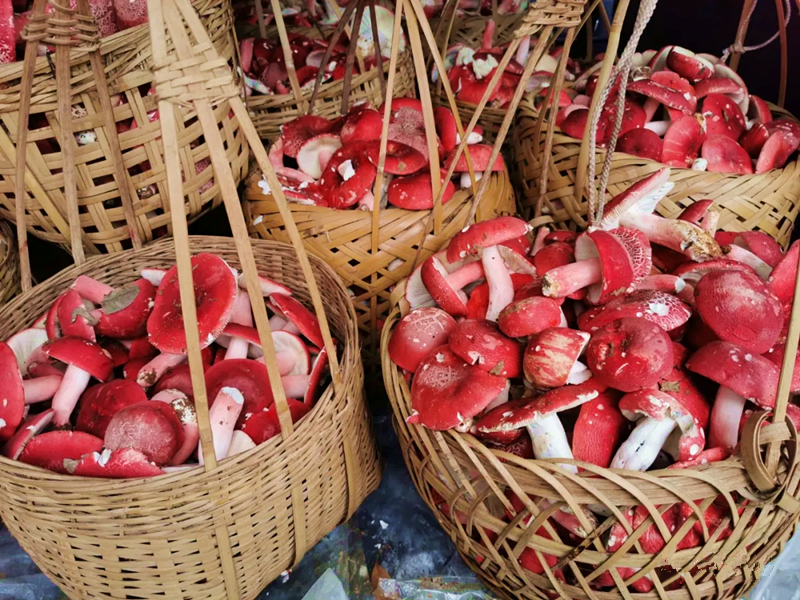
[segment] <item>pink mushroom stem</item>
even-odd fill
[[[708,447],[713,448],[719,447],[732,448],[738,444],[738,430],[746,401],[744,397],[725,386],[720,386],[718,390],[711,414]]]
[[[720,217],[720,212],[716,210],[709,210],[703,218],[700,224],[702,229],[708,233],[713,236],[717,229]]]
[[[50,376],[56,376],[62,379],[64,373],[52,364],[48,362],[41,361],[43,362],[36,361],[31,363],[26,367],[29,375],[34,378],[42,378]]]
[[[82,298],[96,304],[101,304],[107,295],[114,291],[114,288],[84,275],[80,275],[75,281],[72,286]]]
[[[470,284],[483,278],[485,273],[483,265],[479,262],[471,262],[459,268],[445,277],[447,283],[453,290],[459,290]]]
[[[288,322],[287,320],[279,316],[273,315],[269,320],[270,329],[273,331],[280,330],[284,328]]]
[[[60,373],[57,375],[51,375],[22,381],[23,385],[26,405],[52,399],[61,385],[64,376]]]
[[[681,278],[674,275],[666,274],[659,274],[646,277],[637,285],[637,290],[654,290],[672,294],[680,294],[686,286],[686,282]]]
[[[482,43],[481,50],[490,50],[493,46],[493,42],[496,29],[496,22],[491,19],[487,19],[486,22],[482,38]]]
[[[749,266],[763,279],[767,281],[773,269],[765,262],[755,254],[744,248],[735,244],[724,247],[726,257]]]
[[[489,301],[485,319],[496,322],[499,314],[505,307],[513,301],[514,295],[513,284],[509,273],[505,266],[497,245],[484,249],[482,256],[482,262],[483,268],[489,288]]]
[[[288,375],[281,377],[281,381],[286,397],[292,399],[300,399],[304,397],[309,385],[310,375]]]
[[[532,247],[530,254],[532,256],[534,256],[541,250],[545,247],[545,239],[550,232],[549,228],[545,227],[540,227],[537,231]]]
[[[63,426],[67,424],[74,409],[81,395],[86,388],[92,376],[86,371],[74,365],[69,365],[65,372],[60,386],[53,397],[51,406],[54,411],[53,424],[57,427]]]
[[[209,411],[214,450],[217,461],[227,458],[233,436],[234,428],[243,408],[244,398],[240,390],[232,387],[223,387],[217,395]],[[199,463],[204,465],[202,445],[198,445],[198,451]]]
[[[230,320],[234,323],[249,327],[253,327],[253,318],[251,310],[250,301],[248,293],[240,289],[235,300]],[[232,336],[227,350],[225,356],[225,360],[236,359],[243,359],[248,357],[249,342],[243,338]]]
[[[620,225],[638,229],[644,233],[652,243],[656,243],[686,255],[693,260],[703,261],[709,259],[714,252],[719,253],[718,247],[714,248],[713,238],[699,227],[688,222],[675,219],[666,219],[657,215],[640,212],[633,214],[626,214],[620,220]],[[709,243],[712,247],[708,247]]]
[[[516,62],[521,65],[525,65],[529,53],[531,40],[530,34],[522,38],[518,47],[515,57]]]
[[[602,281],[602,266],[599,258],[592,258],[560,266],[547,272],[548,280],[548,288],[542,292],[547,296],[558,297],[565,297],[581,289]]]
[[[187,357],[185,354],[175,354],[161,353],[143,366],[138,373],[136,383],[145,388],[152,386],[162,377],[167,370],[184,362]]]
[[[360,210],[372,211],[374,208],[375,199],[374,195],[371,191],[367,191],[359,200],[356,207]]]

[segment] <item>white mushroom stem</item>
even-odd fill
[[[185,354],[175,354],[161,353],[143,366],[138,373],[136,383],[145,388],[152,386],[170,369],[184,362],[187,357]]]
[[[52,399],[60,387],[64,376],[60,374],[45,376],[23,381],[24,395],[26,405]]]
[[[482,263],[486,279],[489,286],[489,302],[486,315],[487,320],[496,322],[499,314],[505,307],[513,301],[514,294],[513,285],[510,275],[505,266],[497,246],[493,246],[483,250]]]
[[[234,428],[243,408],[244,397],[238,389],[231,387],[223,387],[217,395],[209,411],[209,419],[211,426],[215,456],[218,461],[227,457],[231,446]],[[202,447],[202,443],[198,447],[199,464],[204,464]]]
[[[539,227],[536,234],[532,247],[530,254],[534,256],[541,250],[545,247],[545,238],[550,232],[549,228],[545,227]]]
[[[650,121],[644,125],[644,128],[652,131],[661,137],[663,137],[666,132],[671,124],[671,121]],[[654,102],[657,106],[659,102],[648,99],[645,104],[646,109],[647,107],[647,103]]]
[[[515,56],[515,60],[521,65],[526,65],[527,59],[529,53],[531,40],[530,35],[529,35],[522,38],[519,45]]]
[[[581,289],[602,281],[602,266],[599,258],[592,258],[560,266],[550,270],[544,276],[542,282],[542,293],[546,296],[556,298],[565,297]]]
[[[82,369],[73,365],[69,365],[64,374],[61,384],[53,398],[51,407],[54,410],[53,423],[56,427],[64,426],[68,423],[71,415],[81,395],[86,388],[91,378],[90,374]]]
[[[460,188],[465,189],[472,187],[472,180],[468,172],[461,173],[460,182]],[[481,179],[483,175],[483,171],[474,171],[476,184]]]
[[[610,467],[640,471],[645,471],[652,465],[665,442],[676,425],[676,421],[669,418],[659,420],[649,417],[640,420],[627,439],[618,450],[611,463]]]
[[[249,450],[256,447],[255,442],[247,434],[240,430],[236,430],[233,434],[231,443],[228,452],[228,456],[234,456],[238,454]]]
[[[87,300],[95,304],[101,304],[105,297],[114,291],[112,287],[95,280],[85,275],[80,275],[75,281],[72,286],[84,300]]]
[[[281,377],[281,381],[286,397],[293,399],[302,399],[307,391],[309,383],[310,375],[289,375]]]
[[[725,247],[726,258],[731,259],[751,267],[762,279],[766,281],[772,272],[772,268],[755,254],[744,248],[735,244]]]
[[[246,291],[239,290],[232,310],[230,322],[249,327],[253,327],[253,318],[251,310],[249,295]],[[224,359],[226,360],[247,358],[248,354],[249,343],[246,339],[232,336],[229,343]]]
[[[534,423],[526,426],[532,441],[534,454],[537,459],[558,458],[565,458],[572,459],[573,455],[563,425],[555,412],[540,418]],[[577,474],[577,466],[566,464],[558,465],[568,471]]]
[[[565,314],[562,309],[559,309],[560,313],[560,318],[559,327],[565,328],[569,328],[569,324]]]
[[[719,221],[721,215],[719,211],[712,209],[706,213],[701,222],[701,228],[708,233],[713,236],[717,229]]]
[[[738,442],[739,427],[746,402],[746,399],[726,386],[720,386],[717,392],[710,419],[710,427],[708,444],[709,448],[723,447],[732,448],[736,446]]]
[[[156,269],[153,268],[149,269],[142,269],[141,274],[142,278],[146,279],[156,287],[160,286],[164,276],[166,274],[166,270],[160,269]]]
[[[576,385],[588,381],[592,376],[591,372],[581,361],[576,361],[571,368],[566,383],[569,385]]]

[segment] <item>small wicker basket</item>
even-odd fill
[[[66,147],[73,157],[79,207],[79,228],[86,253],[117,252],[133,246],[132,235],[141,243],[169,234],[170,220],[165,170],[158,121],[150,122],[147,114],[156,109],[156,97],[146,94],[154,81],[152,50],[146,24],[98,40],[94,45],[71,49],[68,83],[73,105],[82,104],[84,116],[70,120],[71,132],[93,131],[98,141],[82,146],[72,143]],[[25,161],[25,222],[31,234],[69,249],[69,236],[64,161],[60,148],[56,94],[58,85],[47,58],[39,57],[26,86],[24,61],[0,66],[0,122],[0,216],[16,222],[15,173],[19,148],[21,89],[32,89],[28,141]],[[221,202],[221,191],[210,168],[206,168],[209,151],[194,113],[183,107],[179,118],[180,136],[179,152],[186,180],[185,212],[192,221]],[[235,58],[236,46],[229,0],[197,0],[194,4],[217,51],[228,62]],[[238,182],[247,174],[248,150],[236,119],[226,111],[218,110],[214,116],[225,138],[228,158]],[[114,142],[118,131],[106,123],[124,124],[134,117],[139,127],[118,135],[122,159],[115,159]],[[94,47],[98,46],[108,83],[107,88],[93,72]],[[109,94],[123,96],[128,102],[114,108],[111,116],[102,107]],[[126,220],[126,198],[132,201],[132,209]],[[119,177],[125,180],[123,193],[118,185]],[[149,162],[149,169],[137,168]]]
[[[10,300],[20,292],[20,272],[19,257],[17,245],[12,229],[6,222],[0,220],[0,305],[4,304]]]
[[[379,484],[381,468],[363,392],[364,378],[354,311],[340,279],[320,259],[306,255],[294,224],[287,223],[293,245],[249,240],[223,138],[214,121],[214,109],[205,92],[235,113],[262,169],[277,188],[277,180],[223,58],[213,49],[189,0],[154,0],[148,4],[155,59],[160,68],[159,92],[163,145],[168,149],[178,145],[177,105],[191,103],[197,112],[211,155],[215,178],[219,179],[234,238],[188,237],[178,154],[167,151],[166,159],[175,241],[161,240],[145,248],[113,256],[94,257],[59,274],[0,309],[0,338],[31,325],[80,273],[116,286],[138,277],[141,268],[167,268],[177,263],[188,355],[205,466],[148,479],[114,481],[64,476],[0,457],[0,515],[11,533],[44,572],[74,599],[90,600],[141,597],[188,598],[207,600],[252,600],[280,573],[298,563],[309,548],[354,513],[359,504]],[[257,325],[279,417],[281,435],[239,455],[218,463],[214,452],[196,320],[190,252],[213,252],[244,273]],[[291,287],[300,300],[313,305],[319,320],[333,381],[298,427],[293,425],[279,375],[266,309],[261,297],[258,272]],[[176,43],[176,55],[167,55],[165,23]],[[193,49],[184,24],[198,37]],[[290,220],[284,197],[276,197]],[[181,89],[176,82],[190,82]]]

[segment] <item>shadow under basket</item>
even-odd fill
[[[212,473],[199,468],[180,473],[139,480],[111,480],[64,476],[0,457],[0,515],[9,530],[42,571],[73,599],[154,598],[220,600],[230,598],[224,581],[235,582],[241,599],[254,600],[265,586],[300,559],[321,538],[352,515],[363,499],[379,485],[381,467],[363,392],[364,382],[354,312],[344,288],[332,270],[316,257],[309,257],[341,358],[341,383],[327,388],[316,405],[286,441],[276,437],[247,452],[225,460]],[[79,274],[86,274],[115,287],[134,280],[142,267],[168,268],[176,262],[172,241],[162,240],[144,249],[117,256],[91,258],[81,267],[67,269],[0,309],[0,339],[33,323]],[[308,289],[293,247],[278,242],[252,241],[253,250],[260,273],[291,287],[300,301],[310,305]],[[235,268],[241,267],[232,238],[191,237],[191,252],[214,252]],[[224,573],[217,540],[219,535],[229,537],[233,553],[233,572]]]
[[[306,114],[308,103],[313,91],[313,81],[302,92],[302,103],[298,103],[293,93],[274,95],[253,95],[248,97],[246,103],[252,120],[261,138],[268,140],[273,140],[280,136],[282,125]],[[349,106],[364,102],[369,102],[371,106],[377,107],[384,103],[380,79],[388,77],[389,59],[383,59],[384,73],[380,75],[377,68],[370,69],[365,73],[357,74],[354,68],[349,97]],[[344,79],[321,84],[312,113],[332,120],[342,115],[341,109]],[[399,57],[395,76],[393,97],[416,97],[415,74],[410,50]]]
[[[10,300],[20,292],[20,265],[18,249],[15,237],[10,226],[6,222],[0,221],[0,307]]]
[[[760,175],[743,175],[671,168],[670,179],[676,186],[656,207],[656,213],[667,218],[675,218],[688,206],[700,199],[711,199],[721,214],[718,229],[725,231],[762,231],[773,237],[785,248],[791,240],[794,223],[800,210],[800,161],[794,160],[783,167]],[[542,200],[542,215],[535,225],[551,225],[559,229],[584,230],[588,225],[586,199],[577,204],[574,197],[574,181],[582,142],[566,135],[556,128],[549,162],[547,191]],[[514,157],[521,190],[520,202],[526,217],[532,218],[538,197],[545,141],[546,123],[542,127],[540,143],[536,148],[534,132],[538,115],[528,106],[522,104],[513,136]],[[665,166],[661,163],[615,151],[612,163],[606,196],[606,201],[627,189],[635,182]],[[770,104],[774,117],[795,119],[790,114]],[[597,172],[601,172],[605,151],[596,151]]]
[[[558,597],[580,600],[629,600],[636,598],[667,600],[738,599],[755,585],[765,565],[777,556],[796,529],[800,473],[792,466],[798,433],[789,423],[752,428],[752,437],[743,436],[743,445],[748,443],[758,457],[768,428],[780,428],[784,433],[777,439],[786,440],[777,476],[780,483],[772,494],[758,493],[747,462],[738,454],[726,460],[696,467],[643,472],[603,468],[576,460],[528,460],[488,447],[471,435],[452,431],[434,431],[405,422],[411,413],[411,392],[402,372],[388,356],[387,345],[401,314],[395,308],[388,318],[382,336],[383,377],[393,412],[393,422],[407,467],[417,489],[469,567],[499,596],[510,600],[539,600]],[[572,538],[547,519],[558,509],[581,516],[586,539]],[[682,502],[691,507],[691,517],[674,532],[661,515]],[[622,523],[627,539],[616,552],[606,551],[603,542],[610,527]],[[724,518],[713,532],[703,521],[703,512],[715,501],[726,507]],[[644,535],[654,523],[666,544],[656,552],[643,551]],[[698,547],[675,550],[690,528],[701,528]],[[635,505],[646,509],[642,524],[634,529],[624,515]],[[597,512],[600,505],[610,517],[599,517],[594,527],[582,516],[589,506]],[[561,468],[558,463],[569,463],[584,468],[578,475]],[[648,593],[627,590],[628,583],[649,586]],[[596,590],[600,574],[616,580]],[[511,491],[523,502],[514,507],[507,496]]]
[[[410,274],[431,210],[410,211],[391,207],[380,210],[380,228],[377,254],[372,254],[372,212],[353,209],[341,210],[290,203],[292,215],[308,251],[321,258],[337,272],[352,293],[359,329],[362,335],[365,363],[369,366],[379,365],[379,333],[390,310],[390,294],[395,285]],[[254,181],[247,189],[244,196],[244,212],[251,236],[288,242],[288,236],[276,203],[271,195],[265,195]],[[437,234],[428,234],[418,260],[423,261],[466,225],[473,197],[470,190],[458,190],[442,208],[442,230]],[[476,215],[477,222],[501,215],[516,214],[514,194],[507,172],[494,172]]]
[[[139,236],[144,243],[169,234],[171,225],[159,119],[150,121],[147,114],[157,110],[157,97],[147,93],[155,85],[149,26],[144,24],[101,39],[100,46],[110,94],[121,96],[125,102],[114,109],[114,119],[121,131],[119,138]],[[71,52],[72,131],[93,133],[97,141],[73,148],[79,209],[84,248],[87,254],[118,252],[131,247],[130,234],[124,215],[118,186],[114,178],[108,136],[88,53],[75,50]],[[58,142],[58,117],[55,76],[47,59],[41,56],[36,62],[26,160],[26,227],[32,235],[70,250],[63,171],[63,157]],[[177,106],[178,150],[184,175],[185,205],[187,217],[191,222],[221,203],[221,190],[214,178],[207,145],[202,137],[202,129],[193,112]],[[15,223],[15,173],[20,94],[23,61],[0,66],[0,126],[0,215]],[[193,3],[219,55],[231,63],[234,59],[236,48],[229,0],[197,0]],[[247,175],[248,148],[236,119],[224,103],[215,109],[215,117],[225,143],[227,157],[237,182]],[[133,118],[137,128],[130,129]]]

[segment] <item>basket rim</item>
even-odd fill
[[[343,393],[343,383],[338,392],[330,382],[312,409],[296,427],[290,437],[286,441],[279,435],[240,454],[220,462],[215,470],[207,472],[204,466],[147,478],[116,479],[85,477],[61,474],[0,456],[0,475],[8,467],[13,466],[15,471],[22,471],[31,482],[68,483],[70,488],[80,486],[82,492],[103,496],[114,496],[127,493],[139,494],[146,493],[145,486],[157,489],[174,487],[179,482],[187,484],[193,483],[239,466],[243,461],[268,460],[275,452],[284,451],[289,447],[315,443],[315,435],[310,424],[324,416],[337,393]],[[103,265],[124,258],[129,261],[137,256],[158,251],[163,255],[170,256],[174,251],[173,238],[162,238],[138,250],[126,250],[121,253],[88,257],[83,265],[70,267],[55,274],[26,293],[22,294],[0,307],[0,320],[36,295],[43,285],[51,285],[74,279],[75,275],[90,272]],[[359,360],[356,318],[355,312],[340,278],[331,267],[313,254],[309,254],[309,260],[324,272],[339,294],[348,301],[343,303],[347,308],[347,323],[352,332],[341,332],[346,338],[346,343],[342,345],[342,374],[346,376],[346,369]],[[210,244],[224,242],[236,253],[234,239],[222,236],[189,236],[190,249],[194,255]],[[292,249],[291,245],[281,242],[257,239],[250,239],[250,243],[262,248],[283,247]],[[109,489],[109,480],[114,482],[113,489]]]

